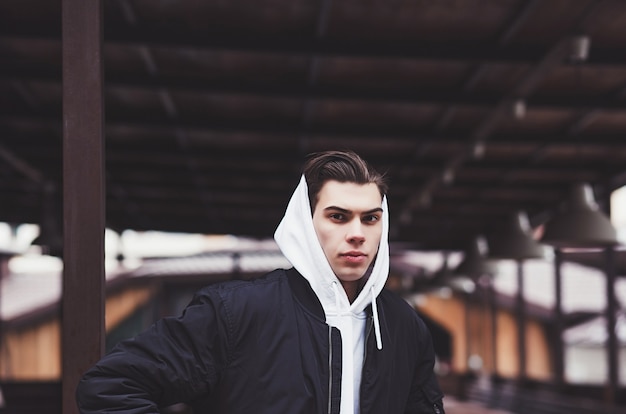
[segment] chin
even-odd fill
[[[365,270],[360,269],[358,270],[347,271],[341,272],[335,272],[336,276],[342,281],[347,282],[351,282],[360,280],[364,275],[365,274]]]

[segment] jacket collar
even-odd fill
[[[312,313],[321,320],[325,322],[325,314],[321,303],[308,282],[294,267],[286,271],[288,282],[292,292],[297,299],[308,311]]]
[[[310,312],[322,321],[325,321],[325,314],[322,306],[318,298],[315,294],[308,281],[294,268],[286,269],[287,278],[291,291],[300,303]],[[368,317],[371,318],[372,314],[371,304],[366,307],[365,311]]]

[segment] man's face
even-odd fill
[[[376,184],[371,183],[363,185],[349,182],[343,183],[331,180],[324,184],[318,194],[318,198],[313,215],[313,224],[319,241],[332,270],[347,290],[346,284],[358,283],[376,256],[382,232],[382,197]]]

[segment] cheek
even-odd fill
[[[334,242],[333,232],[323,228],[319,230],[318,234],[318,238],[323,249],[326,252],[331,249],[332,249]]]
[[[328,228],[325,227],[323,222],[317,221],[314,220],[314,228],[319,242],[324,252],[326,252],[328,248],[328,244],[330,243],[330,237],[331,233]]]
[[[368,233],[369,240],[370,239],[373,243],[374,245],[378,246],[381,238],[382,236],[382,226],[376,226],[370,229],[372,230]]]

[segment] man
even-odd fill
[[[82,413],[120,412],[137,414],[158,412],[159,408],[180,402],[193,406],[195,413],[259,413],[263,414],[336,413],[344,414],[443,413],[442,395],[433,372],[434,354],[430,334],[418,315],[400,298],[383,288],[387,278],[389,264],[386,186],[383,178],[354,153],[333,151],[313,155],[305,165],[303,174],[275,234],[275,240],[294,268],[287,270],[279,269],[253,281],[235,281],[209,286],[200,290],[180,318],[165,318],[134,339],[122,343],[86,373],[77,390],[78,405]]]

